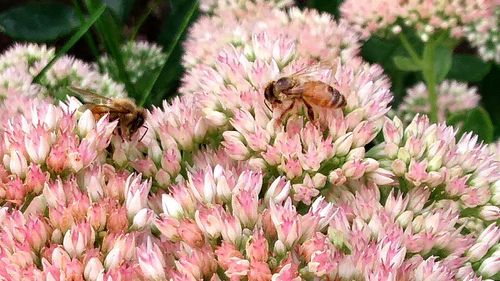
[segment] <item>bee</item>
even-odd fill
[[[284,76],[277,80],[269,82],[264,89],[264,96],[266,101],[271,104],[272,109],[282,107],[284,102],[288,100],[292,101],[282,112],[277,119],[277,123],[280,124],[284,116],[295,106],[296,102],[302,102],[305,106],[307,115],[310,121],[315,121],[313,106],[332,109],[345,107],[346,103],[346,99],[339,91],[327,83],[317,80],[308,80],[304,78],[318,69],[319,65],[315,67],[306,67],[288,76]]]
[[[75,87],[69,87],[70,90],[75,93],[83,99],[84,103],[81,109],[89,109],[97,120],[106,114],[109,114],[110,121],[118,120],[118,125],[117,129],[120,136],[124,139],[131,140],[131,137],[137,132],[139,128],[143,127],[145,122],[146,112],[144,108],[137,106],[133,100],[128,98],[111,98],[105,97],[88,90]]]

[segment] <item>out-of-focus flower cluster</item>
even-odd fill
[[[466,38],[476,47],[484,60],[499,60],[500,46],[498,35],[498,18],[499,4],[497,0],[411,0],[407,1],[397,0],[377,0],[361,5],[357,0],[346,0],[340,7],[342,17],[352,25],[363,38],[367,38],[374,34],[398,34],[406,27],[412,27],[423,42],[427,41],[435,34],[442,31],[448,31],[451,37],[458,39]]]
[[[152,75],[150,74],[159,71],[160,67],[164,64],[166,57],[161,48],[161,47],[153,43],[146,41],[129,41],[121,47],[121,53],[126,72],[131,82],[136,83],[145,74]],[[119,80],[119,74],[118,67],[115,62],[106,55],[104,55],[99,60],[104,72],[110,75],[114,80]]]
[[[258,58],[276,56],[280,56],[285,61],[278,61],[278,66],[282,66],[292,59],[293,55],[318,60],[331,60],[338,57],[345,59],[357,55],[359,51],[359,43],[355,34],[344,21],[335,22],[331,15],[313,10],[301,10],[293,6],[286,11],[277,8],[282,1],[226,1],[215,1],[221,5],[225,3],[231,3],[223,8],[217,9],[211,14],[203,16],[190,28],[189,35],[184,44],[185,52],[183,63],[186,68],[196,68],[200,65],[211,65],[216,63],[218,54],[227,44],[231,44],[235,49],[242,52],[252,61]],[[268,49],[256,49],[252,47],[256,40],[255,35],[265,32],[270,41],[268,46],[264,46]],[[297,46],[295,54],[277,54],[284,47],[278,44],[288,43],[289,40]],[[280,37],[288,39],[276,41]]]
[[[290,5],[294,2],[290,0],[272,0],[270,1],[262,0],[208,0],[201,0],[200,3],[200,10],[207,13],[214,13],[215,10],[223,10],[236,9],[244,7],[247,5],[255,3],[272,2],[275,7],[285,7]]]
[[[72,86],[92,90],[104,96],[114,97],[125,96],[124,90],[122,85],[115,82],[106,74],[100,74],[92,65],[70,56],[66,55],[60,57],[39,80],[37,84],[33,82],[34,77],[40,72],[55,55],[55,49],[47,47],[43,45],[29,44],[16,44],[6,51],[0,57],[0,97],[19,95],[37,96],[42,95],[63,99],[69,92],[66,86]]]
[[[500,165],[497,146],[480,144],[476,136],[467,133],[457,142],[454,128],[441,124],[430,124],[425,116],[416,115],[407,126],[397,118],[386,118],[392,98],[389,81],[379,66],[369,64],[356,57],[358,46],[352,32],[323,15],[313,11],[281,10],[274,4],[261,1],[217,1],[209,16],[203,17],[191,30],[184,60],[188,72],[183,79],[182,95],[148,111],[145,125],[129,141],[116,134],[117,121],[111,122],[104,116],[98,120],[73,97],[58,105],[40,97],[7,95],[0,112],[11,115],[0,122],[0,279],[15,280],[386,280],[496,280],[500,273],[500,226]],[[268,83],[305,68],[312,70],[306,78],[330,84],[346,98],[346,107],[339,109],[312,108],[316,120],[310,120],[299,101],[279,123],[277,119],[284,108],[269,108],[265,102],[263,92]],[[444,82],[439,90],[460,96],[474,96],[473,90],[458,84]],[[226,20],[245,33],[237,37],[220,24]],[[457,108],[448,99],[442,101],[444,116]],[[29,82],[28,88],[15,88],[20,93],[39,90]],[[211,28],[211,34],[203,35],[202,28]],[[426,90],[416,87],[414,97]],[[24,56],[24,66],[31,56]]]
[[[494,60],[496,63],[500,63],[500,28],[499,30],[500,22],[500,4],[497,0],[495,8],[494,6],[494,15],[483,18],[477,22],[472,25],[465,28],[465,32],[468,40],[472,46],[476,47],[480,56],[486,61],[490,60]]]
[[[438,122],[444,122],[453,114],[459,113],[466,110],[475,108],[479,104],[480,96],[477,92],[477,87],[468,87],[467,84],[452,80],[444,80],[437,88],[438,102]],[[429,114],[430,110],[430,106],[428,102],[428,92],[425,84],[421,82],[407,90],[407,94],[397,110],[397,114],[405,123],[409,123],[416,114]]]

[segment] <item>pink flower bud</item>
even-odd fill
[[[244,160],[248,158],[250,152],[249,151],[245,144],[243,144],[242,139],[243,141],[243,137],[240,133],[233,131],[227,131],[223,133],[224,140],[222,143],[225,148],[227,152],[233,159],[238,160]]]
[[[190,246],[199,248],[200,247],[204,244],[204,237],[202,231],[198,227],[194,221],[186,219],[179,221],[179,227],[177,228],[177,232],[180,238]]]
[[[147,279],[152,280],[166,280],[165,268],[166,264],[164,259],[163,254],[158,245],[152,243],[151,239],[149,236],[145,245],[138,247],[138,255],[139,265],[142,272]]]
[[[84,270],[84,274],[85,280],[95,281],[97,280],[100,273],[104,271],[104,268],[101,261],[96,257],[92,257],[86,264]]]
[[[150,226],[151,223],[154,215],[154,213],[151,209],[145,208],[143,208],[134,216],[131,228],[135,230],[142,230]]]
[[[262,229],[255,229],[253,233],[252,240],[247,244],[246,249],[246,254],[251,262],[267,262],[268,258],[268,242],[264,236]]]
[[[78,132],[79,136],[84,137],[92,130],[95,128],[96,124],[94,117],[91,111],[87,109],[80,117],[78,121],[78,126],[77,124]]]

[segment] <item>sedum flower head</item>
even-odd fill
[[[145,74],[153,73],[160,70],[158,69],[163,65],[167,55],[162,51],[161,47],[154,43],[145,41],[130,41],[122,45],[120,48],[127,74],[132,83],[137,83],[141,77]],[[113,79],[118,80],[119,76],[118,69],[114,61],[105,55],[99,59],[100,63],[104,68],[104,72],[110,75]]]
[[[0,56],[0,97],[6,95],[9,90],[19,90],[26,95],[36,95],[41,94],[63,100],[68,93],[67,86],[74,86],[94,91],[104,96],[119,97],[125,95],[123,86],[115,82],[106,74],[101,74],[91,65],[73,57],[67,55],[63,56],[56,61],[40,80],[38,84],[33,83],[33,79],[55,55],[55,50],[44,45],[28,44],[23,45],[17,44],[6,51]]]
[[[467,84],[452,80],[445,80],[437,87],[438,97],[438,122],[444,122],[452,115],[470,109],[474,108],[478,105],[480,98],[476,87],[468,87]],[[399,116],[407,123],[411,121],[415,115],[419,113],[424,114],[429,114],[430,110],[430,106],[427,101],[428,93],[425,84],[421,82],[409,89],[407,94],[397,110]]]
[[[200,10],[206,13],[213,13],[219,10],[225,10],[243,8],[249,5],[252,5],[256,3],[270,2],[277,7],[282,7],[290,5],[292,1],[288,0],[273,0],[271,1],[255,0],[203,0],[200,3]]]
[[[497,1],[496,6],[492,5],[493,13],[479,20],[465,29],[465,34],[471,45],[478,49],[479,56],[486,61],[494,60],[496,63],[500,63],[500,32],[499,28],[500,22],[500,6]]]
[[[344,109],[313,109],[320,123],[313,123],[305,115],[299,102],[282,125],[276,121],[281,109],[270,110],[264,100],[263,90],[269,82],[291,74],[305,67],[317,67],[316,63],[301,59],[294,42],[283,36],[274,41],[267,33],[258,33],[253,36],[252,46],[246,51],[239,50],[230,46],[219,53],[216,64],[212,66],[200,64],[191,70],[184,79],[185,83],[181,91],[196,98],[200,103],[203,118],[205,119],[208,133],[223,130],[223,146],[227,154],[235,160],[247,160],[255,168],[269,171],[275,176],[284,175],[294,181],[294,200],[310,204],[328,181],[334,185],[341,184],[347,179],[371,178],[382,184],[387,184],[392,182],[390,173],[378,167],[378,163],[372,159],[366,159],[364,146],[371,142],[381,128],[383,115],[389,110],[388,104],[392,99],[387,78],[383,75],[381,67],[364,63],[358,58],[353,58],[344,63],[337,60],[322,63],[308,79],[322,81],[336,87],[344,96],[347,104]]]
[[[201,17],[191,28],[185,42],[185,54],[183,58],[183,65],[189,69],[201,64],[206,65],[211,65],[215,63],[219,52],[229,44],[238,50],[244,52],[249,56],[259,58],[260,53],[252,53],[252,45],[255,39],[253,35],[265,32],[272,43],[282,37],[285,37],[296,45],[295,55],[321,60],[331,60],[338,57],[345,58],[353,57],[359,53],[359,44],[355,34],[344,21],[335,22],[330,15],[312,10],[301,10],[293,6],[287,10],[279,9],[279,5],[270,1],[218,1],[219,4],[226,2],[232,3],[224,8],[217,9],[211,14]],[[276,52],[277,44],[264,51],[269,53]]]
[[[462,1],[460,0],[412,0],[408,1],[396,0],[382,0],[370,1],[370,3],[363,3],[353,0],[347,0],[339,7],[343,17],[360,33],[363,38],[368,38],[371,34],[378,33],[386,34],[391,33],[396,34],[400,32],[404,26],[414,28],[418,36],[425,42],[434,34],[441,31],[449,31],[451,36],[458,39],[466,37],[466,33],[470,31],[471,27],[477,26],[487,18],[494,17],[494,10],[497,4],[494,0],[481,1],[471,0]],[[484,28],[492,28],[490,26]]]
[[[471,208],[478,212],[485,206],[498,204],[497,197],[497,187],[500,177],[500,164],[491,153],[488,147],[478,142],[478,137],[470,133],[464,134],[457,142],[455,138],[456,130],[452,127],[448,127],[444,124],[430,124],[428,118],[424,115],[417,115],[408,126],[404,126],[397,117],[386,121],[383,129],[384,141],[370,150],[367,154],[379,161],[382,167],[390,170],[400,179],[400,183],[404,183],[405,189],[409,189],[420,186],[430,188],[435,195],[434,199],[443,198],[454,200],[464,209]],[[479,213],[474,214],[483,219],[490,220]]]

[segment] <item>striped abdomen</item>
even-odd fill
[[[340,108],[346,106],[346,101],[344,96],[340,92],[329,85],[323,82],[319,81],[308,81],[303,84],[303,92],[302,96],[304,100],[310,104],[326,108]]]

